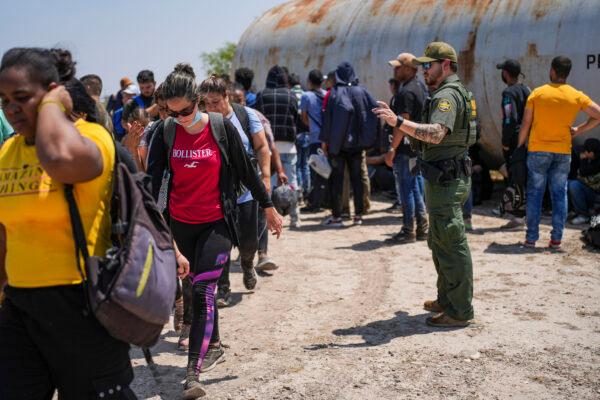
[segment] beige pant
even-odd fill
[[[370,180],[368,174],[366,159],[366,153],[364,150],[362,153],[361,174],[364,191],[364,212],[367,213],[370,208]],[[343,191],[342,195],[343,213],[350,214],[350,175],[348,165],[346,165],[344,176]]]

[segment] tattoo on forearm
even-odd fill
[[[440,143],[444,137],[446,133],[446,129],[442,125],[435,123],[437,124],[416,124],[415,128],[413,133],[408,133],[413,137],[424,142],[436,144]]]

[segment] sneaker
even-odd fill
[[[589,218],[585,216],[581,215],[579,215],[572,219],[571,223],[575,225],[587,224],[589,222]]]
[[[471,320],[458,320],[451,317],[447,315],[443,312],[442,312],[434,316],[427,318],[426,321],[427,325],[434,327],[444,328],[459,327],[466,327],[471,324]]]
[[[429,301],[425,301],[423,306],[424,310],[431,312],[440,313],[444,312],[444,310],[437,300],[427,300]]]
[[[535,248],[536,244],[535,242],[531,242],[527,240],[525,240],[521,245],[526,248]]]
[[[503,214],[501,209],[500,206],[498,206],[492,210],[492,214],[496,216],[502,216],[502,214]]]
[[[295,220],[290,222],[290,228],[297,229],[301,227],[301,223],[299,220]]]
[[[387,212],[396,214],[402,212],[402,204],[397,201],[395,201],[390,207],[385,210]]]
[[[192,366],[188,365],[188,369],[182,397],[183,400],[195,400],[206,395],[206,393],[202,387],[200,383],[197,375],[194,370]]]
[[[464,223],[465,229],[466,231],[471,232],[475,229],[473,229],[472,220],[470,218],[466,218],[465,220],[464,218]]]
[[[350,220],[351,218],[350,212],[342,212],[341,217],[341,219],[346,220]]]
[[[263,258],[259,257],[259,259],[255,267],[255,270],[262,271],[268,271],[275,270],[279,268],[277,264],[267,257],[263,257]]]
[[[189,347],[189,338],[191,326],[187,324],[183,324],[182,327],[180,336],[178,340],[178,344],[177,346],[178,350],[183,351],[187,351]]]
[[[383,243],[390,245],[404,244],[413,243],[417,241],[416,236],[414,232],[412,231],[408,231],[403,229],[398,233],[390,238],[386,239]]]
[[[242,267],[243,275],[243,281],[244,285],[247,290],[252,290],[256,287],[257,281],[256,273],[254,268],[255,267],[251,266],[248,268],[244,267],[243,269]]]
[[[548,246],[551,249],[556,250],[560,250],[561,248],[561,241],[550,240]]]
[[[200,373],[204,373],[213,369],[219,364],[225,362],[225,352],[221,345],[213,347],[209,346],[209,348],[205,356]]]
[[[423,218],[423,219],[421,223],[417,223],[416,235],[416,239],[419,241],[423,241],[428,239],[428,222],[426,218]]]
[[[231,303],[231,290],[227,288],[223,288],[219,287],[217,291],[217,298],[216,303],[218,308],[220,308],[229,307]]]
[[[327,218],[322,222],[323,227],[324,226],[338,228],[344,227],[344,225],[341,218],[335,218],[331,216]]]
[[[177,298],[175,302],[174,317],[173,321],[174,327],[174,331],[177,333],[181,332],[181,331],[183,324],[184,305],[183,304],[183,296],[178,299]]]
[[[363,220],[361,216],[354,216],[353,221],[353,225],[355,226],[359,226],[363,224]]]

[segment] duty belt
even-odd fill
[[[455,158],[437,161],[432,161],[428,162],[418,159],[418,167],[425,179],[432,183],[444,183],[463,177],[470,177],[472,173],[472,162],[466,155],[465,157]]]

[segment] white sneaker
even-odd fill
[[[589,222],[589,218],[585,216],[581,215],[579,215],[572,219],[571,223],[575,225],[587,224]]]
[[[294,220],[296,221],[291,221],[290,226],[292,228],[296,229],[301,227],[301,222],[298,220]]]
[[[328,217],[322,222],[323,227],[324,226],[337,228],[344,227],[344,225],[341,218],[337,219],[336,219],[332,216]]]

